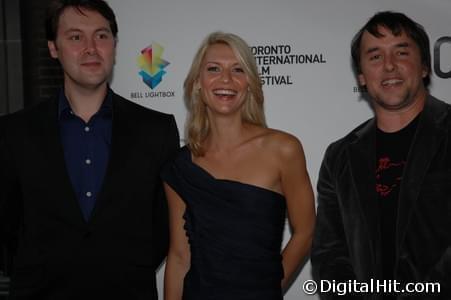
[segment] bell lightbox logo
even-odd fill
[[[142,78],[143,82],[152,90],[156,88],[162,80],[163,76],[167,73],[164,69],[169,65],[169,62],[163,59],[162,60],[162,56],[164,49],[160,44],[153,42],[152,44],[145,48],[141,50],[141,54],[137,58],[138,65],[141,70],[140,70],[139,74]]]

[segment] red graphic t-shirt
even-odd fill
[[[385,197],[389,196],[391,192],[395,189],[399,189],[401,182],[403,169],[406,163],[405,159],[397,162],[398,161],[393,161],[387,156],[383,156],[378,159],[378,164],[376,170],[376,191],[380,197]]]

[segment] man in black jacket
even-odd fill
[[[346,136],[328,147],[321,167],[318,185],[318,217],[311,258],[314,278],[338,283],[357,282],[360,287],[353,295],[360,299],[408,299],[414,295],[422,299],[451,299],[451,155],[451,106],[429,95],[427,89],[431,69],[429,39],[422,26],[416,23],[403,14],[394,12],[381,12],[372,17],[357,34],[352,43],[352,56],[359,83],[367,89],[376,117],[362,124]],[[435,283],[428,292],[416,293],[408,283],[426,283]],[[322,299],[339,299],[338,295],[331,292],[324,292]],[[372,280],[374,285],[379,283],[379,293],[376,288],[365,293],[365,284],[371,284]],[[398,284],[397,290],[393,292],[395,279]]]
[[[159,174],[163,164],[178,148],[179,142],[177,129],[173,116],[146,109],[115,94],[108,86],[108,79],[111,75],[115,57],[117,26],[114,13],[104,0],[57,0],[50,3],[46,23],[46,30],[50,55],[61,63],[64,73],[64,86],[55,98],[0,119],[0,220],[3,240],[17,240],[17,249],[14,259],[10,293],[12,299],[157,299],[155,272],[166,255],[168,241],[167,206]]]

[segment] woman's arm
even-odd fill
[[[291,280],[291,278],[303,260],[310,250],[314,228],[315,220],[315,212],[314,195],[306,167],[304,152],[301,144],[295,137],[285,134],[279,147],[281,162],[281,184],[283,193],[286,199],[287,204],[288,218],[291,226],[292,232],[290,240],[282,251],[284,275],[281,288],[286,289]]]
[[[183,280],[190,266],[190,251],[187,237],[183,227],[185,222],[183,215],[185,211],[186,205],[180,197],[168,184],[164,183],[165,192],[168,200],[169,214],[169,229],[170,235],[169,246],[169,250],[166,263],[164,278],[164,300],[181,300],[183,292]]]

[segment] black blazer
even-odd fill
[[[330,145],[326,152],[320,172],[318,184],[318,214],[311,258],[314,279],[344,280],[355,279],[360,282],[369,282],[371,278],[382,279],[380,240],[379,208],[375,188],[375,177],[376,157],[375,137],[376,131],[375,120],[371,119],[357,128],[344,138]],[[408,157],[400,189],[398,216],[396,229],[396,254],[395,279],[401,282],[439,282],[441,286],[441,294],[422,295],[419,299],[444,299],[451,299],[451,106],[429,95],[421,115]],[[381,299],[379,295],[360,294],[361,299]],[[323,299],[341,299],[336,294],[323,295]]]
[[[159,174],[163,164],[176,152],[179,146],[178,132],[173,116],[147,109],[113,94],[112,144],[109,161],[103,185],[96,202],[91,219],[87,223],[83,217],[66,169],[57,118],[58,99],[41,103],[34,107],[0,118],[0,208],[1,232],[4,239],[15,239],[17,245],[10,291],[12,299],[157,299],[155,272],[166,255],[168,242],[167,205]]]

